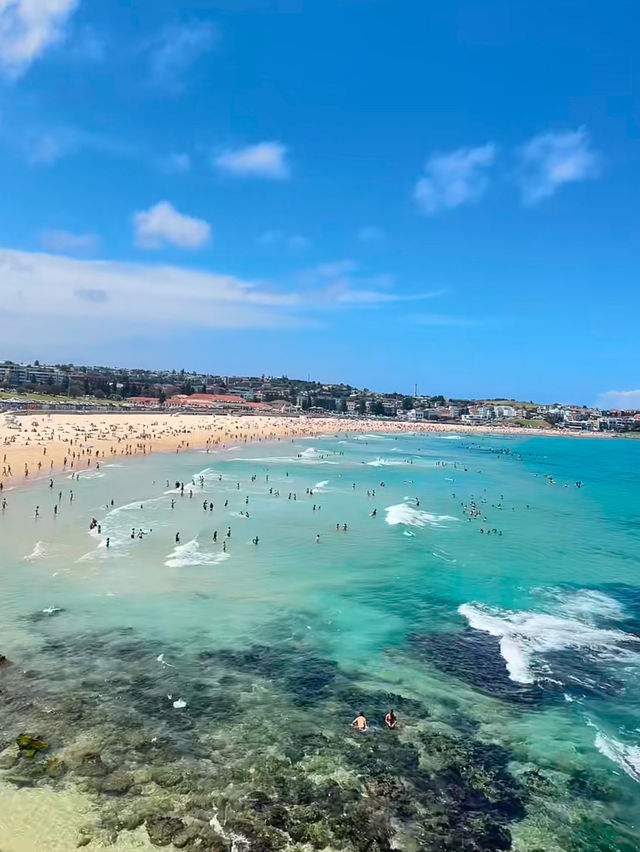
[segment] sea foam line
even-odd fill
[[[637,661],[637,655],[623,647],[630,642],[640,643],[639,637],[618,630],[597,628],[576,619],[566,618],[548,614],[525,611],[507,611],[474,604],[465,603],[458,608],[458,612],[466,619],[471,627],[499,638],[500,650],[511,679],[521,683],[533,683],[537,680],[533,665],[535,655],[558,650],[588,648],[610,659]]]

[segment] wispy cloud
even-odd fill
[[[441,288],[436,290],[407,293],[394,290],[395,280],[393,276],[388,274],[364,275],[358,272],[359,266],[355,260],[345,259],[318,265],[300,273],[299,279],[316,300],[323,302],[327,305],[342,306],[373,307],[385,304],[431,299],[444,295],[447,291]]]
[[[455,315],[432,313],[417,313],[407,317],[408,321],[414,324],[425,326],[438,326],[467,327],[476,326],[484,324],[483,319]]]
[[[0,123],[0,141],[20,153],[30,165],[40,167],[53,165],[60,160],[74,155],[83,150],[87,150],[100,155],[130,158],[138,156],[136,149],[118,139],[110,137],[105,134],[75,127],[55,124],[48,125],[42,120],[24,120],[21,115],[5,115],[6,122]]]
[[[159,249],[171,245],[185,249],[195,249],[200,248],[209,241],[211,234],[211,227],[206,221],[180,213],[168,201],[162,201],[143,211],[136,212],[133,217],[135,240],[137,246],[144,249]]]
[[[149,65],[151,81],[154,85],[175,93],[181,91],[185,84],[185,77],[191,66],[203,56],[211,51],[219,38],[219,32],[216,26],[208,20],[165,29],[149,43]]]
[[[78,0],[0,0],[0,69],[13,78],[20,76],[48,47],[64,37],[67,23],[78,4]]]
[[[426,162],[424,175],[418,180],[413,195],[423,212],[433,215],[443,210],[453,208],[476,201],[484,194],[489,184],[487,171],[496,159],[496,147],[492,142],[482,146],[473,148],[460,148],[450,153],[433,155]]]
[[[236,177],[256,177],[270,179],[287,179],[290,175],[290,169],[286,159],[288,147],[277,141],[266,141],[255,145],[224,152],[214,158],[214,164],[219,170]]]
[[[87,233],[79,234],[70,232],[65,230],[52,229],[44,231],[40,234],[40,239],[44,247],[56,252],[65,253],[81,253],[94,251],[99,246],[99,236],[93,233]]]
[[[262,233],[257,240],[258,245],[265,247],[270,247],[285,248],[294,251],[301,251],[307,249],[311,244],[309,239],[299,234],[289,234],[280,230],[269,230]]]
[[[596,407],[606,410],[640,410],[640,389],[636,390],[611,390],[600,394],[596,403]]]
[[[327,295],[332,295],[338,303],[345,304],[371,305],[386,304],[397,302],[405,302],[418,301],[436,298],[445,294],[446,290],[437,290],[412,294],[407,294],[377,290],[368,290],[364,289],[358,290],[342,289],[338,288],[333,293],[329,288]]]
[[[108,57],[108,42],[103,33],[88,25],[78,27],[74,25],[69,29],[67,43],[57,53],[56,59],[65,61],[66,60],[77,63],[100,63]]]
[[[600,155],[592,148],[586,128],[581,127],[574,131],[552,132],[543,133],[531,139],[518,150],[519,176],[523,202],[528,205],[535,204],[553,195],[563,185],[595,178],[599,171]]]
[[[173,153],[165,157],[161,158],[158,162],[159,168],[167,174],[174,175],[180,175],[188,173],[191,168],[191,157],[185,153]]]
[[[22,139],[21,143],[25,150],[28,161],[31,165],[51,165],[58,160],[75,153],[83,144],[81,135],[71,128],[53,128],[42,133],[28,134]]]
[[[359,241],[365,243],[379,243],[385,239],[385,233],[382,228],[375,226],[364,226],[359,229],[356,236]]]

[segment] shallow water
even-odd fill
[[[123,844],[147,819],[155,839],[175,837],[186,848],[264,848],[407,849],[630,850],[640,848],[640,585],[638,581],[640,446],[635,442],[590,439],[370,435],[260,444],[219,452],[142,457],[71,480],[62,476],[7,493],[8,506],[0,520],[3,549],[0,652],[12,662],[0,668],[2,700],[0,776],[24,797],[52,789],[62,804],[70,794],[89,796],[94,808],[86,836],[97,842]],[[15,754],[15,737],[24,732],[40,736],[50,747],[32,757]],[[0,843],[6,852],[22,847],[0,814]],[[370,732],[356,735],[349,724],[360,710],[369,717]],[[385,731],[383,716],[392,705],[401,720],[398,731]],[[156,823],[168,814],[181,822]]]

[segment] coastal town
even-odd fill
[[[20,364],[9,361],[0,362],[0,411],[35,409],[47,411],[92,410],[121,410],[177,412],[292,415],[301,414],[311,417],[371,418],[477,426],[496,426],[594,432],[640,432],[640,411],[606,410],[557,402],[546,404],[505,399],[461,399],[420,393],[416,384],[411,394],[376,391],[349,385],[271,376],[225,376],[195,372],[113,368],[104,366],[48,365],[35,360],[33,364]]]
[[[0,411],[35,409],[52,411],[79,410],[144,410],[273,415],[297,415],[350,418],[373,418],[477,426],[498,425],[525,428],[596,432],[640,432],[640,411],[606,410],[562,403],[543,404],[505,399],[460,399],[420,393],[416,384],[411,394],[381,392],[349,385],[270,376],[225,376],[193,372],[114,368],[101,366],[47,365],[36,360],[33,364],[20,364],[9,361],[0,362]]]

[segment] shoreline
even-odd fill
[[[559,431],[551,428],[531,430],[525,427],[479,426],[418,421],[414,423],[362,418],[350,420],[333,418],[176,413],[90,413],[28,413],[15,416],[10,412],[0,416],[0,481],[3,490],[64,473],[78,473],[129,456],[208,449],[217,450],[234,443],[250,443],[331,435],[378,433],[402,435],[410,433],[433,434],[447,433],[483,436],[530,436],[610,439],[618,436],[608,433]]]

